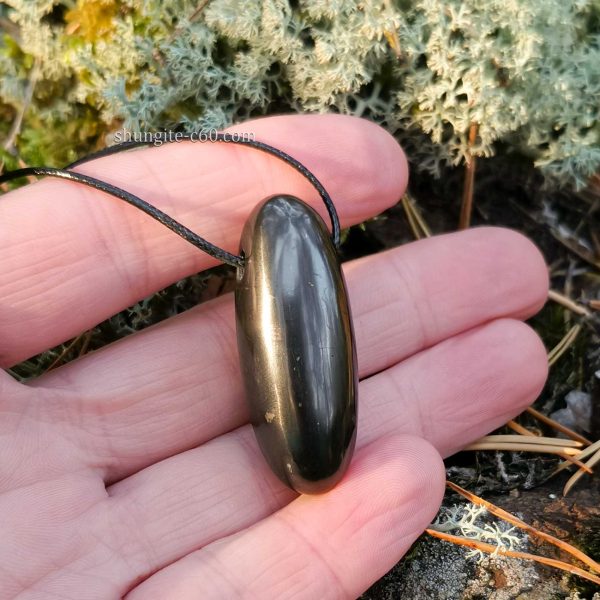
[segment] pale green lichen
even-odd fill
[[[461,164],[469,154],[486,157],[502,151],[527,155],[554,183],[584,186],[600,165],[600,34],[600,6],[596,0],[424,0],[417,2],[382,0],[299,0],[249,0],[242,5],[236,0],[212,0],[206,4],[188,0],[149,1],[83,0],[68,3],[49,0],[9,0],[0,11],[5,23],[13,23],[0,47],[0,95],[4,103],[17,109],[24,99],[28,75],[34,60],[39,64],[39,81],[30,112],[58,124],[81,115],[82,104],[99,112],[107,133],[116,121],[130,129],[222,127],[255,115],[288,110],[335,111],[367,117],[387,127],[405,144],[415,166],[437,174],[443,166]],[[40,98],[40,90],[53,86],[54,96]],[[470,126],[477,126],[476,142],[469,144]],[[95,17],[99,22],[97,37],[93,36]]]
[[[449,507],[443,506],[431,528],[436,530],[491,544],[497,547],[496,554],[502,549],[513,550],[518,548],[524,541],[515,534],[516,529],[503,522],[484,522],[489,513],[485,507],[468,503],[467,504],[453,505]],[[468,552],[468,556],[477,556],[481,561],[488,556],[481,551],[474,549]]]

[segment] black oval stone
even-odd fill
[[[293,196],[276,196],[266,200],[253,211],[244,227],[239,248],[246,264],[239,270],[235,298],[238,348],[251,420],[260,448],[273,471],[285,484],[301,493],[322,493],[333,487],[343,475],[352,455],[356,434],[356,414],[358,385],[353,331],[345,284],[336,251],[324,222],[311,207]]]

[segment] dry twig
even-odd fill
[[[567,427],[561,424],[533,408],[530,407],[525,410],[536,419],[554,429],[566,435],[571,439],[580,442],[585,445],[589,445],[593,443],[588,439]]]
[[[474,186],[476,163],[476,158],[470,151],[466,158],[465,170],[465,174],[461,212],[459,223],[459,229],[465,229],[470,226],[473,204]],[[478,128],[478,123],[471,123],[468,134],[468,141],[469,149],[473,147],[477,138]]]
[[[548,354],[548,359],[549,367],[556,363],[559,359],[570,347],[575,341],[581,330],[581,324],[574,324],[559,342]]]
[[[477,540],[449,534],[428,528],[425,531],[432,536],[455,544],[464,546],[484,552],[492,554],[499,554],[510,557],[530,560],[566,571],[600,585],[600,577],[565,562],[519,551],[510,550]]]
[[[573,300],[567,296],[561,293],[554,290],[549,290],[548,294],[548,298],[553,301],[559,304],[568,309],[576,314],[587,317],[591,315],[589,309]]]
[[[563,496],[566,496],[579,479],[581,478],[586,471],[582,467],[576,472],[574,473],[564,486],[563,491]],[[600,449],[598,449],[592,457],[584,465],[590,470],[596,463],[600,462]],[[600,441],[596,443],[600,443]]]
[[[431,237],[432,234],[430,229],[417,207],[415,203],[409,194],[406,194],[401,202],[410,227],[416,239],[421,239],[424,237]]]
[[[490,513],[538,538],[542,539],[574,557],[582,562],[595,572],[600,573],[600,564],[575,547],[526,523],[517,517],[488,501],[447,480],[447,486],[474,504],[484,506]]]

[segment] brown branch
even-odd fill
[[[554,290],[549,290],[548,294],[548,298],[570,310],[576,314],[583,316],[590,316],[590,311],[584,306],[576,302],[567,296],[558,292]]]
[[[528,553],[510,550],[474,539],[457,536],[434,530],[429,528],[424,531],[430,535],[439,539],[492,554],[500,554],[505,556],[527,560],[531,560],[539,563],[566,571],[600,585],[600,577],[565,562]]]
[[[471,150],[475,143],[479,126],[475,123],[471,123],[469,128],[468,141],[469,150],[466,158],[465,173],[462,202],[459,224],[459,229],[465,229],[470,226],[473,204],[474,187],[476,164],[476,157],[472,155]]]

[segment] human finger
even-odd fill
[[[8,366],[72,337],[167,285],[215,264],[214,260],[138,210],[98,191],[70,182],[48,179],[4,195],[0,202],[0,253],[3,259],[0,274],[0,364]],[[213,243],[236,253],[240,232],[246,216],[257,203],[272,194],[287,193],[301,197],[326,216],[315,189],[290,166],[269,155],[232,144],[184,142],[139,150],[102,158],[78,167],[80,171],[131,191],[171,215]],[[407,183],[407,167],[405,157],[395,140],[381,128],[365,120],[339,115],[303,115],[264,118],[238,125],[229,131],[251,132],[255,138],[284,150],[312,170],[331,194],[345,227],[377,214],[397,202]]]
[[[107,480],[112,482],[166,457],[199,445],[244,423],[247,418],[236,348],[232,299],[228,297],[216,300],[126,339],[40,378],[34,385],[59,392],[44,400],[44,410],[63,419],[70,414],[92,464],[104,466]],[[540,308],[547,295],[547,271],[539,251],[522,236],[505,229],[480,229],[433,238],[344,264],[355,325],[360,378],[374,374],[444,339],[499,317],[525,318]]]

